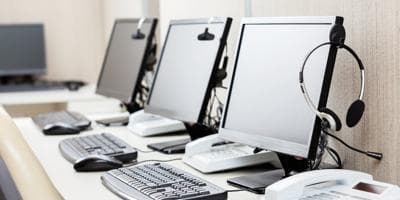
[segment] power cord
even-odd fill
[[[343,169],[343,165],[340,157],[337,151],[332,148],[328,146],[327,149],[327,151],[331,158],[336,162],[338,170],[339,169]]]

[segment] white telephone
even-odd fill
[[[167,133],[183,131],[186,130],[185,125],[181,121],[169,119],[161,116],[145,113],[144,110],[140,110],[131,114],[129,117],[129,122],[127,128],[134,133],[143,136],[148,136],[159,135]]]
[[[265,193],[265,200],[315,200],[327,199],[338,200],[400,200],[400,189],[398,186],[380,182],[374,181],[372,175],[365,173],[356,171],[335,169],[327,169],[323,170],[318,170],[301,173],[284,179],[273,184],[267,187]]]
[[[244,167],[256,165],[269,162],[278,166],[280,165],[275,152],[265,152],[253,153],[254,149],[246,145],[235,143],[230,143],[218,137],[218,134],[214,134],[193,141],[187,144],[185,150],[185,154],[183,158],[184,163],[204,173],[210,173],[229,170]]]

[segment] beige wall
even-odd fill
[[[102,2],[98,0],[66,0],[62,1],[48,0],[0,0],[0,23],[33,22],[44,22],[45,26],[46,42],[48,73],[48,77],[52,79],[80,79],[92,82],[96,80],[101,63],[105,44],[103,39],[104,35],[102,11]]]
[[[41,22],[45,23],[46,44],[48,72],[47,77],[54,80],[65,79],[77,79],[95,83],[97,80],[113,24],[116,18],[142,17],[143,13],[143,9],[142,0],[61,0],[57,1],[53,0],[37,0],[33,1],[25,0],[0,0],[0,23],[10,23]]]
[[[229,39],[229,49],[233,51],[235,44],[238,27],[240,20],[244,15],[244,0],[189,0],[159,0],[160,20],[161,40],[163,41],[168,28],[169,21],[172,19],[182,19],[189,18],[210,17],[214,16],[227,17],[233,17],[233,25],[230,32]]]
[[[109,38],[114,22],[115,19],[122,18],[136,18],[141,17],[144,15],[143,8],[143,0],[103,0],[103,4],[104,26],[104,30],[105,32],[104,37],[106,42],[108,43]]]
[[[339,135],[352,145],[371,151],[380,151],[384,153],[384,158],[381,163],[343,148],[339,151],[344,156],[347,168],[361,170],[371,173],[379,180],[400,184],[400,133],[400,72],[399,68],[400,56],[400,0],[387,0],[383,1],[375,0],[300,0],[296,1],[290,0],[253,0],[253,15],[258,16],[314,15],[337,15],[344,16],[347,33],[346,43],[354,48],[362,59],[366,67],[366,91],[365,96],[366,112],[362,121],[357,127],[351,130],[346,127]],[[357,98],[359,87],[359,78],[355,64],[351,57],[343,52],[339,52],[333,80],[332,90],[330,94],[328,105],[340,115],[341,119],[345,119],[345,115],[348,105]]]

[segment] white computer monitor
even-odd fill
[[[206,108],[210,95],[213,86],[212,82],[215,77],[223,53],[231,22],[231,18],[222,18],[215,17],[211,18],[174,20],[170,22],[167,34],[161,54],[160,59],[154,78],[150,94],[145,107],[145,112],[155,114],[185,122],[195,123],[201,122],[206,113]],[[199,37],[208,27],[208,32],[215,37],[209,40],[200,40]]]
[[[111,35],[104,59],[101,72],[97,84],[96,93],[109,97],[115,98],[125,103],[130,103],[134,101],[137,93],[139,92],[141,82],[145,73],[146,61],[149,55],[147,52],[150,50],[154,35],[157,22],[157,19],[150,18],[146,18],[140,27],[138,26],[140,19],[117,19],[114,24],[113,30]],[[143,35],[143,38],[135,38],[138,28]]]
[[[233,72],[226,102],[225,109],[219,133],[222,138],[260,148],[305,158],[311,158],[315,157],[318,142],[320,134],[320,125],[319,120],[316,116],[308,107],[300,90],[299,83],[299,72],[306,55],[315,47],[324,42],[330,41],[330,30],[336,24],[342,24],[343,19],[339,17],[273,17],[271,18],[246,18],[242,20],[235,58]],[[318,103],[319,107],[324,107],[327,101],[337,48],[331,47],[326,47],[315,53],[309,60],[305,80],[310,92],[312,100]]]

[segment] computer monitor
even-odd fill
[[[306,55],[315,47],[322,43],[330,41],[330,33],[333,26],[342,24],[343,19],[339,17],[278,17],[274,18],[246,18],[242,20],[236,53],[235,62],[224,113],[219,133],[222,138],[232,141],[293,156],[311,159],[315,158],[316,152],[321,130],[320,121],[308,107],[300,90],[299,81],[299,72]],[[336,47],[329,46],[318,51],[311,57],[307,67],[306,80],[313,101],[318,103],[318,107],[325,107],[327,100],[336,54]]]
[[[34,75],[41,75],[46,73],[45,41],[43,24],[2,24],[0,27],[0,77],[11,76]]]
[[[125,103],[130,103],[134,101],[136,96],[141,88],[141,82],[146,70],[146,62],[149,56],[149,52],[151,48],[157,22],[157,19],[149,18],[144,19],[119,19],[115,21],[113,29],[106,52],[97,85],[96,93],[109,97],[115,98]]]
[[[170,23],[158,66],[153,81],[150,94],[145,107],[145,112],[155,114],[189,123],[201,123],[206,113],[207,104],[210,97],[211,90],[213,86],[212,81],[215,77],[223,53],[231,22],[231,18],[219,18],[215,17],[213,18],[178,20],[172,20]],[[201,37],[206,35],[207,29],[211,37]]]

